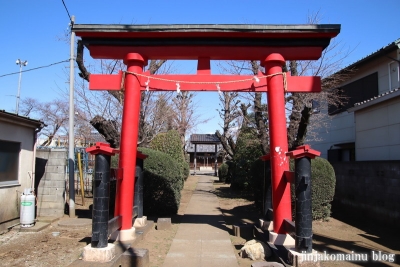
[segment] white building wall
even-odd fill
[[[21,142],[21,148],[19,160],[19,168],[18,172],[19,180],[17,183],[9,185],[0,185],[0,204],[2,202],[0,216],[0,231],[7,229],[11,225],[19,222],[20,196],[25,188],[31,188],[33,173],[33,159],[34,139],[33,141],[34,132],[33,128],[26,127],[3,121],[0,121],[0,139],[6,141]],[[7,221],[7,223],[2,223]]]
[[[321,157],[327,159],[328,155],[328,151],[333,145],[338,144],[348,143],[355,142],[355,134],[354,115],[355,114],[351,113],[344,112],[339,114],[328,117],[327,127],[319,128],[317,132],[317,141],[306,141],[306,143],[310,145],[314,149],[321,152]]]
[[[381,160],[400,160],[400,97],[395,98],[367,108],[359,110],[355,112],[356,126],[356,161]]]

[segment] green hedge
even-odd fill
[[[229,168],[228,164],[224,163],[222,163],[218,169],[219,182],[225,182],[227,181]]]
[[[175,130],[171,130],[167,132],[158,134],[151,142],[150,147],[152,149],[163,152],[171,156],[178,164],[182,179],[186,180],[190,173],[189,164],[186,160],[183,151],[179,133]]]
[[[313,220],[328,220],[331,214],[331,203],[334,197],[336,181],[334,170],[331,164],[325,159],[317,157],[311,161],[311,175],[312,197],[312,214]],[[291,186],[292,206],[292,214],[294,217],[295,211],[295,191],[293,183]],[[290,162],[290,169],[294,172],[294,162],[292,159]]]
[[[179,208],[181,195],[181,191],[183,187],[183,182],[178,164],[173,158],[165,153],[147,148],[138,148],[143,154],[149,155],[144,161],[144,187],[143,191],[144,211],[145,215],[151,215],[164,216],[176,214]]]
[[[236,149],[233,160],[234,162],[234,168],[233,175],[231,178],[231,187],[234,189],[245,190],[253,188],[254,181],[251,172],[251,168],[255,161],[257,161],[262,154],[261,145],[259,139],[258,140],[256,129],[248,127],[243,127],[240,132],[236,144]]]
[[[265,179],[265,183],[264,181],[265,169],[265,164],[269,164],[269,160],[267,163],[261,160],[262,159],[256,159],[258,160],[254,161],[251,167],[251,171],[250,172],[252,177],[251,180],[251,188],[253,192],[254,196],[254,201],[257,208],[262,208],[263,206],[264,193],[270,185],[271,181],[271,179]]]

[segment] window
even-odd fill
[[[351,83],[347,84],[340,88],[340,93],[342,97],[346,98],[344,104],[337,107],[329,104],[328,111],[330,115],[331,115],[343,112],[352,107],[357,103],[364,101],[378,95],[379,94],[378,77],[378,73],[376,72],[370,75],[369,75]]]
[[[331,147],[328,151],[328,161],[332,163],[335,162],[340,162],[355,161],[355,143],[345,143],[343,144],[336,144],[332,146]]]
[[[0,186],[9,184],[18,183],[18,175],[19,159],[19,155],[21,148],[21,143],[0,140]]]

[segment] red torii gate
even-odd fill
[[[122,59],[127,66],[127,71],[114,75],[104,75],[92,74],[90,78],[90,90],[124,90],[124,100],[119,167],[122,171],[117,186],[116,215],[122,216],[120,239],[131,240],[131,234],[135,232],[132,223],[132,211],[134,195],[134,184],[140,103],[140,91],[146,90],[217,91],[267,92],[270,136],[270,150],[274,228],[275,234],[286,234],[284,227],[284,219],[291,219],[290,185],[284,174],[289,168],[289,162],[286,154],[288,148],[284,96],[285,92],[317,92],[321,90],[320,77],[293,77],[281,71],[285,60],[318,60],[322,52],[329,44],[330,40],[340,32],[340,25],[185,25],[103,25],[75,24],[72,29],[89,50],[92,57],[96,59]],[[173,59],[198,60],[197,75],[151,75],[142,71],[149,59]],[[211,75],[210,60],[260,60],[266,71],[255,76],[243,75]]]

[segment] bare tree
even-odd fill
[[[47,146],[51,145],[53,140],[58,133],[62,130],[65,132],[67,128],[66,125],[68,122],[68,104],[64,101],[57,99],[50,102],[46,102],[42,103],[35,99],[27,98],[22,100],[21,111],[26,116],[35,116],[41,119],[47,126],[41,130],[41,135],[47,136],[47,140],[42,143],[41,146]]]
[[[89,122],[89,118],[86,117],[87,113],[75,107],[75,118],[74,123],[75,137],[75,143],[79,144],[82,146],[86,147],[91,145],[98,141],[99,139],[93,132],[93,128],[91,124]]]
[[[208,119],[200,120],[200,115],[196,113],[196,104],[193,100],[195,95],[185,91],[181,93],[175,98],[173,92],[165,92],[143,91],[141,94],[141,108],[139,118],[139,132],[138,145],[143,146],[147,146],[158,133],[170,129],[176,129],[180,133],[183,149],[185,146],[185,136],[192,131],[197,124],[205,123]],[[118,91],[100,92],[93,93],[86,90],[86,86],[83,83],[79,88],[79,103],[82,108],[88,111],[88,118],[92,118],[90,122],[106,139],[113,147],[119,147],[122,108],[124,97],[123,92]],[[171,71],[171,64],[165,64],[166,60],[150,60],[148,70],[150,75],[158,73],[167,73]],[[120,61],[111,61],[101,60],[99,68],[96,72],[110,74],[125,67]],[[80,77],[87,81],[90,81],[90,72],[86,69],[83,58],[83,52],[84,48],[80,41],[78,41],[77,63],[81,72]],[[103,97],[103,100],[91,105],[93,99],[98,99]]]
[[[220,104],[222,108],[221,111],[218,110],[220,116],[223,121],[222,130],[222,135],[217,129],[216,133],[215,133],[220,140],[223,147],[227,155],[226,155],[228,159],[232,159],[236,149],[235,142],[235,134],[237,131],[238,124],[237,120],[241,113],[239,107],[240,101],[238,98],[239,94],[236,92],[224,92],[219,95],[219,97],[221,104]],[[236,131],[234,130],[236,127]]]
[[[341,95],[337,87],[351,75],[352,71],[338,72],[342,65],[343,60],[349,55],[349,51],[347,51],[334,39],[328,47],[324,50],[321,58],[317,61],[291,61],[286,64],[282,69],[290,71],[292,76],[320,76],[322,79],[322,87],[320,93],[296,93],[288,94],[286,98],[287,107],[290,112],[288,130],[288,137],[289,149],[293,149],[304,144],[306,137],[310,140],[317,139],[317,134],[314,130],[317,128],[328,124],[327,112],[320,112],[322,107],[330,105],[338,106],[346,102],[346,98]],[[319,108],[315,108],[316,104]]]
[[[149,93],[142,92],[142,100],[141,105],[139,132],[139,138],[138,145],[146,147],[158,133],[168,130],[171,126],[171,122],[174,115],[171,104],[171,99],[174,95],[170,92],[147,92]]]
[[[119,131],[121,125],[122,111],[121,101],[123,101],[123,94],[119,91],[105,91],[95,92],[88,90],[86,81],[90,81],[90,73],[86,72],[85,74],[81,74],[82,79],[77,79],[75,82],[75,108],[79,110],[79,116],[76,117],[86,121],[88,123],[98,131],[112,147],[119,147],[120,136]],[[89,67],[95,71],[97,67],[100,73],[105,73],[114,72],[122,64],[118,61],[103,61],[99,61],[99,66],[95,66],[89,65]]]
[[[339,90],[336,87],[350,76],[353,70],[348,70],[345,72],[338,72],[342,67],[344,59],[351,53],[341,42],[334,38],[328,47],[323,51],[320,59],[316,61],[312,60],[296,61],[287,62],[282,71],[290,71],[292,76],[320,76],[322,79],[322,89],[320,93],[297,93],[287,94],[286,101],[289,113],[288,132],[288,143],[290,151],[298,146],[303,145],[306,139],[311,140],[318,140],[316,129],[324,126],[328,126],[327,112],[321,112],[321,108],[329,105],[338,106],[344,103],[347,99],[341,95]],[[308,24],[318,24],[320,20],[320,14],[318,12],[308,16]]]
[[[79,76],[83,79],[81,84],[77,88],[77,101],[82,109],[88,113],[86,117],[90,119],[90,123],[106,140],[113,147],[119,147],[122,116],[122,109],[124,101],[124,95],[122,91],[90,92],[83,80],[90,82],[90,73],[84,63],[83,54],[84,56],[84,47],[80,39],[77,48],[77,57],[76,61],[80,71]],[[139,144],[148,144],[157,132],[161,129],[160,124],[164,124],[151,120],[155,118],[153,108],[161,107],[157,104],[159,98],[163,99],[168,98],[167,93],[160,97],[152,92],[141,92],[141,110],[139,120]],[[113,74],[119,70],[126,68],[120,60],[100,60],[98,70],[94,69],[97,73]],[[151,74],[155,74],[164,64],[166,60],[151,60],[148,69]],[[168,112],[158,114],[169,114]],[[92,68],[95,66],[88,66]]]
[[[329,105],[337,106],[343,104],[346,100],[337,89],[337,86],[351,75],[352,70],[338,72],[342,67],[343,60],[349,55],[350,51],[343,46],[337,39],[333,39],[328,47],[324,50],[320,59],[316,61],[309,60],[303,61],[290,61],[282,66],[284,72],[290,71],[292,76],[318,76],[322,77],[322,92],[318,93],[287,93],[285,97],[288,131],[288,141],[289,149],[293,149],[300,145],[304,144],[306,137],[310,140],[317,140],[317,132],[315,129],[324,125],[328,125],[329,121],[327,117],[327,112],[320,112],[322,108],[326,107]],[[262,93],[248,93],[247,96],[242,96],[252,103],[252,107],[255,119],[255,126],[262,145],[263,154],[269,153],[268,108],[268,103],[262,104]],[[259,70],[263,71],[258,62],[254,61],[227,61],[222,69],[226,72],[235,74],[248,73],[257,75]],[[319,20],[319,14],[309,16],[308,24],[316,24]],[[242,117],[244,112],[249,113],[242,106]],[[226,114],[223,121],[229,117]],[[225,138],[221,135],[221,141]]]
[[[269,138],[268,115],[268,104],[262,104],[262,93],[256,92],[254,95],[254,115],[256,124],[257,132],[258,137],[260,141],[262,151],[264,155],[269,153]],[[256,61],[251,61],[251,70],[254,75],[258,75],[260,68],[260,64]]]
[[[246,123],[247,126],[257,129],[257,133],[262,145],[262,149],[264,154],[268,153],[269,149],[269,142],[267,118],[268,118],[267,109],[267,105],[262,103],[262,93],[224,93],[223,97],[220,97],[221,104],[224,108],[224,113],[219,113],[224,122],[222,135],[218,132],[216,133],[220,140],[226,152],[231,159],[233,157],[235,144],[234,141],[230,135],[232,131],[232,123],[234,120],[243,122],[235,126],[236,128],[236,133],[238,133],[242,123]],[[255,61],[227,61],[225,65],[220,65],[223,71],[233,74],[239,75],[243,73],[250,73],[254,75],[258,75],[260,68],[259,63]],[[231,98],[233,94],[235,97]],[[241,101],[235,99],[241,99]]]
[[[196,113],[197,108],[198,104],[194,101],[195,94],[191,92],[187,91],[181,91],[177,96],[173,98],[171,102],[172,110],[172,116],[168,126],[169,129],[174,129],[178,131],[180,135],[183,150],[185,150],[186,142],[186,136],[196,129],[196,125],[200,124],[205,123],[209,120],[208,118],[204,119],[201,118],[200,114]]]

